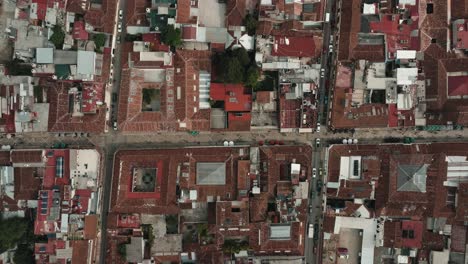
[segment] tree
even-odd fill
[[[118,252],[121,257],[125,258],[126,256],[126,243],[122,243],[118,245]]]
[[[251,14],[247,14],[245,18],[244,19],[243,23],[246,28],[248,35],[252,36],[255,35],[256,30],[257,26],[257,19]]]
[[[165,29],[161,32],[162,42],[165,44],[173,47],[177,47],[181,45],[182,43],[181,36],[181,32],[179,28],[175,28],[173,25],[169,25],[164,28]]]
[[[20,244],[15,252],[14,257],[13,259],[15,264],[27,264],[34,263],[34,253],[30,246],[26,244]]]
[[[226,69],[224,79],[225,82],[230,83],[242,83],[244,79],[244,68],[238,59],[234,58],[232,58],[227,62]]]
[[[248,66],[251,62],[250,58],[246,50],[242,47],[243,48],[238,48],[232,51],[230,55],[231,58],[236,58],[242,65],[243,66]]]
[[[0,252],[4,252],[4,251],[14,247],[19,242],[20,242],[23,237],[27,231],[28,227],[28,221],[23,218],[10,218],[8,219],[0,219]]]
[[[62,26],[56,25],[55,25],[53,29],[53,33],[49,40],[54,44],[57,49],[62,49],[64,42],[65,37],[65,33],[61,27]]]
[[[222,245],[223,251],[223,252],[231,254],[235,253],[239,253],[242,250],[246,250],[250,247],[249,246],[247,241],[242,241],[230,239],[229,240],[225,240],[223,246]]]
[[[21,61],[17,59],[15,59],[6,63],[6,67],[8,70],[8,74],[13,76],[20,75],[32,76],[32,66],[29,64],[25,64]]]
[[[93,38],[96,48],[96,50],[100,50],[105,44],[106,38],[105,34],[101,33],[94,35]]]
[[[256,87],[258,80],[260,76],[259,70],[257,66],[253,65],[251,65],[248,69],[247,71],[246,78],[245,82],[244,82],[247,87],[252,87],[252,88]]]

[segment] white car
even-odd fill
[[[322,78],[326,77],[325,76],[325,70],[323,67],[320,72],[321,79]]]
[[[313,168],[313,173],[312,174],[313,178],[316,178],[317,173],[317,169],[315,168]]]
[[[316,132],[320,132],[320,124],[318,121],[316,128]]]
[[[119,11],[119,19],[122,19],[123,17],[123,11],[121,8]]]
[[[331,43],[329,46],[329,52],[333,52],[333,46]]]
[[[118,31],[119,33],[122,32],[122,24],[120,21],[118,24]]]

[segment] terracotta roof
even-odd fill
[[[278,36],[274,36],[274,43],[271,55],[276,56],[299,57],[315,57],[319,55],[321,49],[317,50],[316,46],[317,46],[316,42],[317,40],[313,37],[298,37]]]
[[[450,10],[452,19],[455,18],[464,18],[468,17],[468,1],[464,0],[452,0],[451,3],[451,8]]]
[[[62,81],[49,81],[43,84],[47,89],[47,95],[49,102],[49,113],[48,128],[49,132],[81,132],[100,133],[104,131],[105,123],[106,108],[105,105],[97,107],[95,114],[86,114],[80,117],[74,116],[70,113],[69,98],[68,90],[73,87],[73,83]]]
[[[260,104],[266,104],[272,102],[273,96],[271,91],[257,91],[256,94],[255,98],[255,102],[259,103]]]
[[[2,166],[6,166],[11,164],[10,159],[10,151],[0,151],[0,165]]]
[[[87,259],[89,247],[88,242],[87,240],[74,240],[72,241],[71,242],[71,246],[73,249],[72,258],[72,262],[75,263],[80,264],[84,264],[88,263],[88,257]]]
[[[237,165],[238,169],[237,178],[237,189],[240,190],[249,190],[250,188],[250,179],[249,175],[250,167],[250,161],[248,160],[239,160]]]
[[[458,225],[452,225],[452,227],[450,249],[453,252],[464,253],[466,252],[467,230],[466,226]]]
[[[43,171],[41,168],[23,167],[15,167],[14,170],[14,175],[15,181],[14,179],[15,189],[15,200],[32,200],[37,199],[38,192],[41,188],[41,180],[42,179],[38,178],[43,176]]]
[[[14,163],[38,163],[43,162],[43,151],[41,150],[12,150],[11,153],[11,162]]]
[[[186,25],[182,27],[182,39],[185,40],[196,40],[197,38],[197,27],[195,26],[190,25]]]
[[[243,24],[243,20],[246,14],[246,0],[231,0],[226,2],[226,27],[233,26],[242,26]]]
[[[148,20],[147,19],[146,9],[148,5],[147,1],[143,0],[128,0],[126,9],[127,11],[126,17],[126,21],[125,25],[130,26],[148,26],[149,24]]]
[[[84,17],[85,21],[95,27],[97,32],[98,31],[107,33],[112,34],[114,29],[115,23],[114,19],[117,12],[116,0],[103,0],[100,7],[97,9],[91,9],[86,12]]]
[[[217,226],[229,228],[230,227],[240,227],[249,225],[249,213],[248,202],[236,202],[234,207],[232,202],[228,201],[229,202],[216,202],[216,222]]]
[[[444,182],[447,178],[445,157],[449,155],[464,155],[463,150],[467,144],[434,143],[430,144],[406,145],[399,144],[365,145],[334,145],[329,151],[328,182],[337,182],[339,177],[340,161],[341,156],[362,156],[362,181],[368,185],[371,181],[375,181],[376,214],[397,217],[410,217],[414,220],[423,219],[427,217],[444,217],[450,219],[456,218],[456,212],[463,212],[463,207],[455,207],[446,201],[455,195],[451,188],[444,186]],[[400,189],[396,173],[398,164],[427,164],[425,192],[407,191]],[[338,190],[329,189],[327,194],[331,197],[350,198],[343,196],[342,192],[347,190],[350,184],[355,184],[355,180],[347,182],[346,189],[342,182]],[[372,160],[378,163],[367,163]],[[374,175],[380,175],[377,179]]]
[[[83,15],[87,9],[89,5],[89,3],[88,1],[78,0],[68,0],[67,3],[66,11]]]
[[[76,21],[74,22],[73,31],[73,37],[74,39],[83,40],[88,40],[88,33],[85,29],[85,26],[83,21]]]
[[[86,217],[85,215],[84,230],[84,239],[95,239],[97,234],[98,222],[98,216],[96,215],[87,215]]]
[[[182,24],[195,24],[197,21],[197,17],[193,16],[191,16],[191,0],[178,0],[177,3],[177,7],[176,22]]]
[[[175,99],[174,107],[175,115],[177,119],[187,123],[187,129],[196,130],[208,130],[210,125],[209,122],[209,114],[204,116],[202,109],[199,109],[199,92],[198,88],[199,84],[199,73],[202,71],[210,73],[211,71],[211,51],[187,50],[177,50],[174,63],[175,70],[174,75],[174,87],[180,87],[181,94],[180,99]]]
[[[239,112],[235,113],[233,112],[229,112],[228,115],[228,130],[231,131],[248,131],[250,130],[251,120],[251,113],[249,112]]]

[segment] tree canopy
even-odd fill
[[[20,242],[26,233],[28,229],[28,220],[21,218],[10,218],[8,219],[0,219],[0,252],[4,252],[4,251],[9,249],[15,247],[16,244]]]
[[[243,23],[246,28],[248,35],[252,36],[255,35],[256,30],[258,22],[256,18],[251,14],[247,14],[244,19]]]
[[[167,45],[174,47],[177,47],[181,45],[182,44],[181,35],[181,31],[179,28],[175,28],[173,25],[169,25],[165,27],[161,33],[162,42]]]
[[[29,245],[25,244],[20,244],[15,252],[14,257],[13,259],[15,264],[27,264],[34,263],[34,253],[32,249]]]
[[[260,74],[259,70],[254,60],[244,48],[238,48],[234,50],[229,50],[223,53],[218,54],[215,58],[216,69],[218,70],[218,81],[226,83],[242,83],[248,87],[254,87],[256,84]]]
[[[57,49],[62,49],[64,42],[65,37],[65,33],[61,27],[62,26],[56,25],[55,25],[53,29],[53,33],[50,38],[49,40],[52,42]]]
[[[230,239],[229,240],[225,240],[223,245],[222,247],[224,252],[229,254],[238,253],[242,250],[247,250],[249,247],[249,245],[247,241],[242,241]]]
[[[96,50],[100,50],[105,44],[106,38],[105,34],[101,33],[94,35],[93,38],[96,48]]]

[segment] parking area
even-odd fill
[[[346,228],[341,228],[339,237],[338,248],[347,249],[347,258],[345,254],[338,255],[337,264],[357,264],[361,263],[359,255],[362,247],[362,230],[358,229]]]

